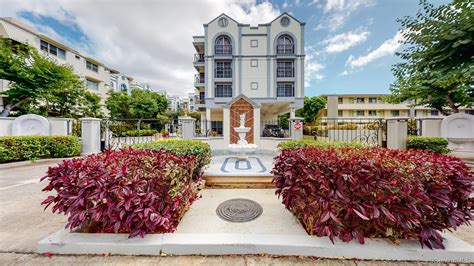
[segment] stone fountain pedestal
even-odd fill
[[[236,153],[237,153],[237,159],[240,160],[244,160],[248,159],[248,157],[247,153],[255,152],[254,151],[259,147],[255,144],[248,143],[245,139],[246,134],[250,131],[250,127],[245,127],[244,122],[245,124],[245,116],[243,113],[240,117],[240,126],[234,128],[235,132],[237,132],[239,136],[239,139],[237,143],[233,144],[229,144],[228,148],[231,152]]]

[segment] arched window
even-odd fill
[[[229,37],[225,36],[220,36],[216,39],[215,44],[215,54],[232,54],[232,46]]]
[[[288,35],[283,35],[279,37],[277,41],[277,54],[293,54],[294,52],[294,43],[292,37],[291,37]]]
[[[125,84],[121,84],[121,87],[120,88],[122,92],[127,92],[128,90],[127,86]]]

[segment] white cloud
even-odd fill
[[[365,42],[370,33],[366,30],[359,28],[359,29],[336,35],[322,42],[322,43],[326,45],[324,48],[325,52],[330,53],[338,53],[346,50],[352,47],[361,43]]]
[[[11,16],[16,17],[18,12],[24,11],[31,12],[36,15],[50,16],[68,25],[76,25],[86,36],[91,42],[72,47],[83,52],[85,47],[94,54],[90,55],[110,67],[133,77],[138,81],[150,83],[154,89],[166,90],[171,94],[184,95],[188,92],[193,91],[193,76],[196,72],[192,63],[193,56],[195,52],[192,42],[192,35],[203,35],[203,24],[208,22],[223,12],[240,22],[253,25],[270,22],[279,15],[280,11],[268,2],[259,3],[255,0],[213,0],[191,1],[181,0],[155,1],[145,0],[140,2],[131,0],[109,1],[82,0],[76,1],[46,0],[42,1],[28,0],[21,1],[13,0],[0,0],[0,16]],[[55,34],[43,26],[43,31]],[[60,41],[69,44],[68,40],[60,39]]]
[[[311,46],[306,46],[305,49],[306,56],[305,61],[305,87],[307,87],[311,86],[313,81],[317,80],[321,80],[325,77],[320,72],[324,69],[324,65],[316,60],[316,58],[319,54],[317,50],[313,49],[315,48]]]
[[[317,6],[322,9],[325,15],[319,25],[314,30],[321,30],[326,29],[332,32],[337,30],[342,27],[353,12],[361,8],[370,6],[374,4],[374,0],[326,0],[326,4]]]
[[[282,6],[282,8],[286,9],[286,8],[290,7],[289,6],[288,2],[285,1]]]
[[[395,53],[399,49],[402,44],[403,39],[403,33],[399,31],[393,37],[389,39],[384,41],[379,47],[371,51],[367,54],[359,57],[355,57],[351,55],[348,59],[346,63],[350,66],[351,69],[363,67],[373,61],[385,56],[391,55]]]

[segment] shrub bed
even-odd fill
[[[278,146],[279,150],[295,149],[305,147],[367,147],[369,146],[365,144],[360,142],[339,142],[335,141],[329,142],[321,141],[310,139],[303,139],[299,140],[293,140],[281,142]]]
[[[209,144],[197,140],[177,139],[164,139],[151,142],[143,143],[132,145],[133,148],[138,149],[154,149],[156,150],[163,149],[167,151],[170,151],[178,155],[187,156],[191,155],[196,157],[198,161],[198,169],[201,170],[210,163],[211,159],[211,150]]]
[[[46,179],[50,182],[42,191],[54,191],[58,194],[46,198],[42,203],[47,207],[52,205],[52,213],[62,213],[68,216],[68,222],[65,228],[78,229],[83,232],[118,233],[129,233],[129,237],[151,233],[164,233],[174,231],[182,217],[192,202],[197,198],[200,176],[193,178],[193,174],[197,166],[197,159],[192,156],[179,156],[173,153],[162,150],[135,150],[131,148],[116,151],[108,150],[101,154],[96,154],[64,161],[57,166],[49,169],[47,173],[42,179]]]
[[[446,139],[439,137],[434,137],[414,136],[409,136],[407,140],[407,148],[410,149],[414,149],[430,151],[435,153],[439,153],[443,154],[451,152],[448,148],[448,142]]]
[[[4,163],[17,161],[32,160],[48,158],[60,158],[77,156],[80,154],[81,146],[79,139],[74,136],[6,136],[4,137],[0,137],[0,163]]]
[[[276,193],[281,196],[284,204],[299,220],[310,235],[327,236],[333,241],[336,237],[346,242],[356,238],[362,245],[366,237],[380,237],[396,239],[418,239],[422,244],[432,248],[444,248],[440,231],[454,229],[463,224],[467,224],[471,219],[473,200],[470,195],[473,191],[474,175],[460,159],[449,156],[412,150],[403,151],[380,148],[361,148],[341,147],[318,148],[285,149],[275,158],[274,177],[273,181],[277,188]]]
[[[153,129],[144,129],[140,130],[130,130],[123,132],[122,133],[120,136],[125,137],[129,137],[146,136],[152,136],[158,133],[158,131]]]

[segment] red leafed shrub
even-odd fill
[[[106,151],[102,154],[90,155],[85,157],[64,161],[57,166],[49,168],[47,175],[41,179],[48,179],[49,183],[42,191],[56,191],[56,195],[47,197],[42,203],[46,205],[45,209],[52,204],[52,212],[64,213],[69,216],[66,228],[77,229],[83,232],[102,232],[129,233],[130,238],[139,235],[143,237],[145,233],[162,233],[174,231],[189,206],[197,197],[200,179],[201,175],[194,172],[201,172],[197,167],[197,162],[194,156],[179,156],[173,153],[162,150],[136,150],[129,148],[116,151]]]
[[[473,200],[470,196],[473,191],[473,174],[461,160],[449,156],[412,150],[404,151],[376,148],[358,148],[342,147],[340,148],[305,148],[284,150],[275,158],[274,177],[273,181],[277,188],[276,193],[281,196],[284,204],[299,220],[310,235],[327,236],[333,241],[337,237],[346,242],[356,239],[363,245],[365,237],[383,237],[397,239],[417,239],[430,248],[444,248],[439,231],[455,229],[462,224],[468,224],[472,218]]]

